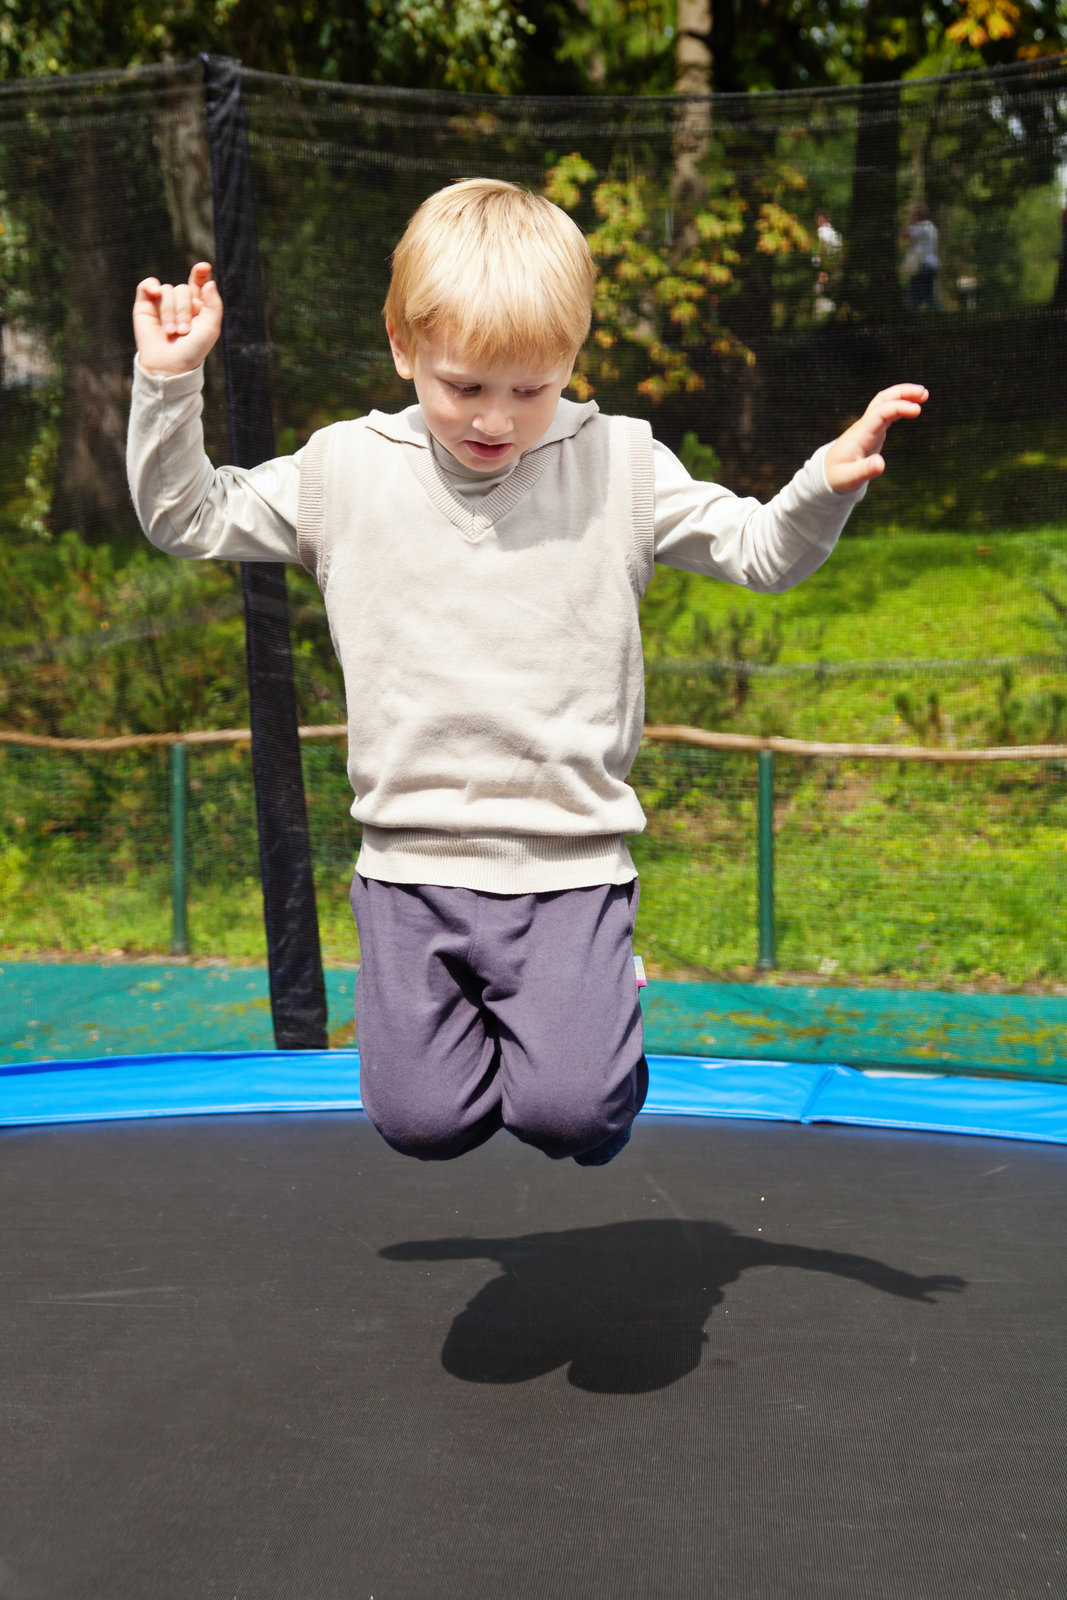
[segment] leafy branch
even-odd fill
[[[731,173],[720,168],[708,181],[700,205],[679,224],[667,187],[639,173],[601,178],[591,163],[575,151],[546,172],[543,193],[566,210],[592,213],[584,231],[601,270],[594,297],[593,338],[579,357],[573,385],[582,400],[592,395],[599,383],[620,382],[627,353],[636,392],[656,402],[676,393],[693,393],[705,388],[707,365],[715,359],[755,364],[755,355],[729,327],[721,312],[741,284],[742,240],[750,233],[752,246],[761,255],[780,256],[813,249],[812,234],[784,201],[788,193],[806,188],[804,176],[789,163],[769,163],[761,194],[749,199],[737,190]]]

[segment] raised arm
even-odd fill
[[[896,419],[919,416],[929,393],[920,385],[903,384],[878,393],[858,421],[831,444],[819,449],[774,499],[764,504],[753,498],[740,498],[720,485],[694,481],[674,455],[659,443],[655,447],[655,553],[658,562],[709,575],[756,591],[778,593],[795,585],[818,569],[830,555],[851,510],[865,492],[868,483],[886,470],[881,452],[888,429]]]
[[[299,456],[279,458],[252,469],[214,468],[204,451],[202,423],[203,361],[219,337],[224,309],[208,263],[197,263],[185,285],[168,285],[149,277],[138,286],[133,315],[137,351],[127,450],[128,477],[134,505],[146,536],[161,549],[183,558],[282,561],[297,561],[296,527],[299,491]]]

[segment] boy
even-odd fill
[[[919,415],[927,390],[904,384],[878,394],[858,423],[817,453],[767,507],[691,478],[644,424],[561,398],[589,326],[595,268],[583,235],[562,209],[509,183],[470,179],[433,195],[414,215],[395,254],[385,319],[397,373],[414,383],[418,404],[393,417],[378,413],[323,429],[297,454],[250,470],[212,469],[201,444],[200,366],[221,330],[222,304],[206,263],[194,267],[187,285],[140,284],[133,313],[138,350],[129,446],[130,489],[148,538],[185,558],[301,561],[319,581],[349,702],[349,773],[364,837],[351,893],[363,959],[355,1000],[363,1105],[391,1146],[426,1160],[455,1157],[504,1128],[553,1157],[601,1166],[624,1147],[648,1086],[631,944],[638,886],[624,837],[645,824],[627,777],[642,734],[643,676],[637,605],[656,559],[765,592],[784,590],[827,559],[854,502],[885,467],[879,452],[892,421]]]

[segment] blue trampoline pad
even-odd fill
[[[354,1051],[264,1052],[214,1052],[134,1056],[80,1061],[25,1064],[0,1068],[0,1126],[231,1113],[360,1109],[358,1054]]]
[[[923,1077],[911,1074],[864,1072],[837,1067],[827,1073],[803,1120],[978,1135],[1067,1144],[1067,1085],[988,1078],[974,1079],[952,1076]]]
[[[827,1122],[1060,1143],[1067,1143],[1067,1085],[1025,1081],[855,1069],[838,1065],[809,1066],[786,1063],[649,1056],[650,1090],[644,1111],[652,1113],[754,1118],[805,1123]]]
[[[840,1066],[800,1066],[778,1062],[744,1062],[650,1055],[650,1087],[645,1113],[800,1122],[829,1122],[1067,1143],[1067,1086],[1004,1080],[864,1072]],[[359,1057],[354,1049],[322,1052],[214,1052],[13,1065],[0,1068],[0,1126],[208,1114],[359,1109]]]

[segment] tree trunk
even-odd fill
[[[851,204],[845,242],[846,256],[842,298],[851,315],[867,320],[887,320],[899,313],[901,296],[897,271],[898,247],[898,171],[900,156],[900,87],[893,82],[861,102],[854,155]]]
[[[181,117],[167,113],[157,117],[154,138],[163,180],[163,190],[174,243],[174,273],[184,279],[193,264],[201,260],[215,264],[215,233],[208,128],[201,85],[197,82],[190,90]],[[215,356],[204,364],[204,427],[209,450],[216,446],[222,455],[226,454],[226,407],[223,362]]]
[[[922,5],[901,6],[898,0],[867,0],[861,83],[872,92],[860,97],[848,228],[846,233],[842,300],[851,315],[867,320],[884,320],[895,317],[902,307],[898,273],[899,243],[899,170],[901,151],[901,90],[899,80],[920,56],[923,38]]]
[[[190,92],[187,112],[179,118],[170,113],[156,118],[155,143],[159,156],[167,208],[179,259],[189,266],[198,260],[213,261],[215,245],[208,132],[199,84]]]
[[[705,197],[707,186],[701,167],[710,147],[711,107],[708,97],[685,102],[676,113],[671,198],[675,214],[674,235],[674,254],[678,260],[692,249],[697,240],[692,218]],[[678,0],[675,94],[682,96],[710,97],[712,62],[709,40],[712,22],[710,0]]]
[[[136,526],[127,489],[125,465],[126,402],[129,345],[129,308],[113,288],[126,280],[122,262],[114,260],[116,209],[114,201],[116,151],[108,149],[105,128],[83,128],[74,147],[70,179],[61,214],[67,260],[65,288],[68,308],[63,351],[63,397],[60,424],[59,466],[50,519],[55,532],[72,528],[91,539],[131,533]]]

